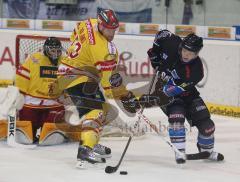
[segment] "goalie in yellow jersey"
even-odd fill
[[[122,76],[117,72],[118,54],[117,49],[112,41],[114,37],[115,33],[119,26],[118,20],[115,14],[112,10],[102,10],[98,15],[98,19],[89,19],[80,22],[74,30],[70,38],[72,43],[68,50],[68,57],[62,60],[62,62],[58,69],[59,79],[59,85],[65,89],[69,95],[74,105],[67,106],[67,110],[73,112],[69,116],[68,122],[81,126],[81,141],[78,150],[77,160],[78,159],[77,167],[84,168],[90,164],[90,165],[104,161],[104,156],[110,154],[111,152],[110,148],[98,144],[99,136],[103,126],[109,122],[108,116],[109,108],[105,101],[104,97],[118,99],[122,101],[124,107],[128,112],[135,113],[139,106],[137,100],[132,92],[128,91],[122,83]],[[96,154],[95,148],[100,149]]]
[[[62,59],[62,48],[60,40],[55,37],[48,37],[45,42],[43,46],[43,52],[37,52],[29,55],[22,65],[17,69],[15,83],[16,85],[24,96],[24,104],[23,108],[19,112],[19,116],[20,122],[17,123],[18,131],[20,132],[17,136],[18,142],[27,144],[32,143],[36,143],[39,139],[36,135],[38,129],[42,128],[42,132],[39,133],[40,137],[39,144],[56,144],[59,142],[64,140],[64,138],[60,137],[57,143],[56,143],[57,139],[53,136],[58,133],[49,133],[49,129],[44,129],[44,123],[52,123],[51,130],[52,132],[55,125],[54,123],[57,122],[64,121],[64,108],[62,103],[58,99],[62,94],[62,90],[58,89],[57,78],[57,74],[58,66]],[[44,131],[46,131],[44,135]]]

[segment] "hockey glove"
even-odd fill
[[[120,99],[122,103],[125,110],[131,113],[136,113],[138,109],[139,110],[140,109],[140,105],[138,100],[132,92],[130,92],[126,95],[128,96],[125,96]]]
[[[172,77],[169,72],[165,72],[163,71],[160,76],[162,81],[164,81],[162,82],[166,84]]]
[[[148,56],[152,66],[154,69],[159,68],[162,66],[161,57],[159,53],[157,53],[154,51],[153,50],[151,47],[147,52]]]
[[[160,99],[159,97],[154,95],[149,95],[145,94],[141,96],[139,100],[140,105],[144,108],[148,108],[160,105]]]
[[[163,91],[165,94],[166,95],[169,97],[173,97],[177,95],[179,95],[185,91],[184,88],[183,88],[180,86],[176,85],[173,78],[172,78],[167,82],[168,83],[164,85],[163,90]]]

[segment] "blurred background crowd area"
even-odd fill
[[[240,25],[240,0],[0,0],[0,4],[1,10],[0,14],[2,18],[30,19],[51,20],[72,20],[77,21],[86,19],[90,17],[96,17],[96,15],[99,10],[109,8],[115,10],[115,11],[121,22],[136,23],[145,23],[168,24],[200,25],[209,26],[229,26]]]

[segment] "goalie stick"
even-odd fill
[[[8,127],[7,144],[12,147],[27,149],[32,149],[36,147],[36,145],[26,145],[18,143],[17,143],[15,139],[16,135],[16,109],[12,107],[9,111],[8,116]]]
[[[193,154],[185,154],[179,151],[171,142],[166,139],[164,138],[166,137],[161,136],[159,130],[158,130],[156,125],[155,125],[143,114],[142,113],[138,112],[138,116],[144,120],[158,135],[161,139],[169,145],[174,151],[175,152],[177,153],[182,157],[187,160],[196,160],[207,159],[210,155],[210,153],[206,151]]]

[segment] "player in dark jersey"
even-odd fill
[[[192,33],[187,36],[183,39],[167,30],[161,30],[156,35],[152,48],[148,50],[148,55],[154,69],[156,69],[160,72],[155,89],[154,94],[160,97],[160,105],[162,104],[161,100],[165,102],[170,101],[165,107],[162,107],[165,113],[168,117],[169,125],[169,133],[170,139],[176,148],[185,153],[186,130],[184,126],[185,118],[187,119],[191,126],[196,126],[198,130],[197,148],[201,151],[208,151],[210,154],[209,160],[213,160],[220,161],[224,159],[223,155],[214,151],[214,136],[215,126],[213,121],[211,120],[209,111],[200,94],[196,88],[196,86],[202,79],[204,75],[202,60],[198,55],[203,46],[203,42],[202,38]],[[175,156],[177,163],[183,163],[186,161],[176,153]],[[146,94],[140,98],[140,101],[147,97]]]

